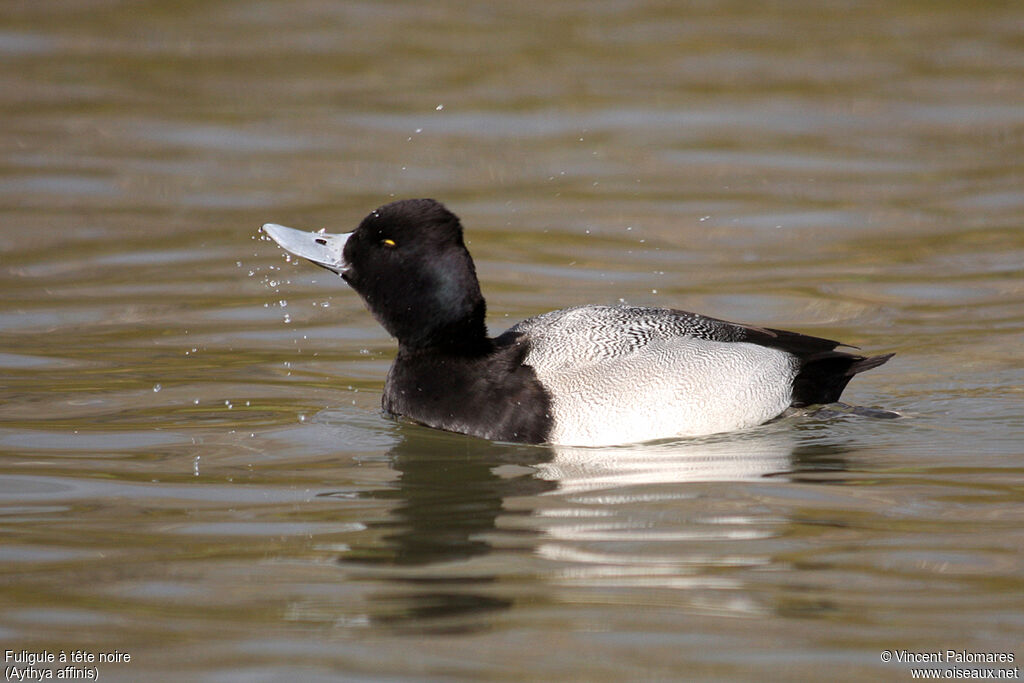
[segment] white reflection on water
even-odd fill
[[[554,447],[554,460],[537,466],[539,478],[557,482],[559,493],[572,493],[641,485],[693,482],[749,480],[791,470],[791,458],[797,441],[793,431],[770,426],[741,433],[704,438],[628,446],[597,448]]]
[[[710,482],[750,482],[793,470],[798,437],[788,419],[756,429],[704,438],[606,448],[554,448],[551,461],[536,465],[537,477],[557,483],[557,488],[544,495],[559,497],[559,508],[538,510],[537,526],[541,536],[533,553],[552,567],[547,582],[565,592],[565,600],[573,603],[614,600],[612,596],[621,593],[635,600],[642,591],[661,591],[661,599],[705,612],[737,616],[762,614],[766,608],[745,594],[745,582],[731,570],[771,565],[770,554],[758,552],[760,542],[774,538],[786,522],[784,518],[752,516],[705,499],[705,488],[698,484]]]

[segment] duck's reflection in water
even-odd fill
[[[773,426],[745,433],[616,448],[529,447],[440,434],[414,427],[400,429],[401,440],[389,452],[397,475],[393,487],[363,494],[376,500],[393,500],[387,519],[369,523],[371,533],[338,559],[352,579],[376,583],[367,619],[375,624],[419,631],[475,631],[493,622],[494,614],[511,608],[542,585],[634,586],[645,585],[678,588],[734,587],[734,581],[704,576],[706,567],[733,563],[756,564],[764,559],[736,551],[734,544],[778,531],[744,521],[742,513],[725,514],[712,503],[706,514],[724,514],[721,522],[709,523],[703,507],[685,501],[710,496],[707,486],[687,487],[689,483],[758,481],[772,474],[781,479],[793,470],[797,435],[789,426]],[[716,559],[713,541],[731,541]],[[829,468],[840,466],[832,453]]]

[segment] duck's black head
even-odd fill
[[[384,205],[369,214],[344,243],[342,277],[360,294],[375,317],[405,349],[434,347],[468,351],[486,346],[485,306],[471,257],[463,242],[463,231],[459,219],[439,202],[431,199],[409,199]]]

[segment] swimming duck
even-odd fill
[[[790,408],[836,402],[853,375],[883,365],[893,354],[868,357],[838,350],[839,342],[793,332],[734,323],[680,310],[622,305],[585,305],[550,312],[522,321],[499,336],[490,338],[485,323],[486,306],[458,216],[433,199],[408,199],[387,204],[371,212],[354,231],[343,235],[301,231],[274,224],[263,225],[263,231],[288,251],[340,275],[362,297],[371,313],[398,342],[398,351],[384,384],[382,410],[434,428],[502,441],[588,446],[601,446],[739,430],[768,422]]]

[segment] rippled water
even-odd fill
[[[619,2],[307,2],[9,3],[0,13],[0,515],[0,645],[12,651],[127,652],[132,661],[95,665],[103,680],[618,680],[910,678],[910,664],[880,661],[883,650],[1024,652],[1024,447],[1024,230],[1024,11],[1016,3],[784,4]],[[263,221],[346,230],[379,203],[406,196],[437,196],[462,216],[488,301],[492,332],[548,309],[587,302],[665,305],[846,340],[871,353],[897,352],[890,364],[855,379],[844,399],[903,413],[896,421],[842,408],[798,414],[745,433],[609,449],[555,449],[492,443],[388,420],[379,414],[380,389],[395,346],[337,277],[286,258],[256,232]]]

